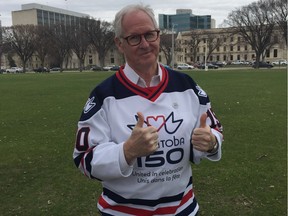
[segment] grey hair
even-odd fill
[[[113,23],[114,27],[115,35],[115,37],[120,37],[123,32],[122,31],[122,23],[123,17],[127,14],[131,12],[138,11],[142,11],[146,13],[151,19],[156,29],[157,27],[158,29],[158,25],[156,21],[153,9],[148,5],[138,4],[131,4],[133,5],[128,5],[123,8],[115,15],[115,19]]]

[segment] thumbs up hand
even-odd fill
[[[130,136],[126,142],[124,144],[124,152],[125,158],[128,164],[131,164],[136,157],[146,156],[151,154],[155,152],[158,148],[158,135],[157,128],[153,127],[154,126],[143,127],[144,123],[144,117],[142,113],[141,112],[137,112],[138,118],[138,120]]]
[[[199,128],[195,128],[192,134],[191,144],[192,144],[194,149],[204,152],[208,152],[213,151],[214,148],[217,144],[216,137],[212,134],[210,126],[206,124],[207,117],[207,113],[203,113],[200,118],[200,124]]]

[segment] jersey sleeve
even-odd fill
[[[201,152],[197,150],[192,147],[191,150],[190,157],[190,161],[196,164],[199,164],[202,158],[205,158],[212,161],[218,161],[221,159],[222,155],[223,130],[223,128],[220,122],[216,116],[212,109],[210,100],[208,96],[204,90],[192,80],[192,84],[194,92],[198,97],[200,105],[200,107],[198,113],[198,119],[196,127],[199,127],[200,123],[200,118],[202,114],[206,112],[207,114],[207,122],[206,122],[210,127],[212,132],[215,136],[219,145],[218,150],[216,153],[212,154],[205,152]]]
[[[81,171],[85,175],[90,178],[94,178],[100,180],[104,180],[122,177],[125,176],[130,175],[133,168],[128,165],[125,159],[123,149],[123,143],[116,143],[111,140],[111,136],[110,127],[107,122],[106,111],[103,107],[103,100],[101,97],[97,97],[96,91],[93,91],[86,103],[80,119],[78,123],[78,127],[73,155],[74,163]]]

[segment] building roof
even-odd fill
[[[26,4],[22,4],[21,7],[22,10],[25,10],[38,9],[53,12],[64,14],[65,14],[78,17],[89,17],[89,15],[84,13],[80,13],[63,9],[62,8],[58,8],[45,5],[43,5],[35,3],[30,3]]]

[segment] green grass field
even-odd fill
[[[33,216],[38,215],[80,216],[97,215],[96,203],[101,190],[100,183],[84,177],[75,167],[72,158],[77,121],[89,94],[96,84],[112,74],[108,72],[93,72],[71,73],[66,72],[51,74],[6,74],[0,75],[0,189],[0,216],[17,215]],[[196,71],[188,72],[209,95],[215,112],[224,126],[223,158],[218,164],[204,161],[199,165],[193,165],[195,192],[200,204],[201,216],[269,216],[273,215],[282,216],[287,215],[287,69],[275,69],[271,70],[238,70]]]

